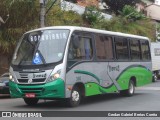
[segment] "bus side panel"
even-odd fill
[[[66,97],[70,97],[70,95],[71,91],[67,90],[68,87],[72,86],[72,87],[77,83],[83,83],[85,87],[85,95],[87,96],[105,93],[108,92],[113,92],[118,90],[113,87],[111,88],[111,85],[113,85],[113,83],[110,79],[107,73],[107,70],[108,62],[83,62],[81,63],[80,63],[71,68],[67,73],[66,76]],[[109,87],[110,89],[108,89]]]
[[[120,86],[122,90],[128,89],[128,85],[130,80],[135,80],[136,84],[136,86],[141,86],[152,82],[152,72],[143,66],[138,66],[136,67],[132,67],[128,68],[123,72],[121,73],[117,79],[118,83]]]
[[[109,74],[111,79],[112,79],[118,90],[123,90],[128,89],[130,79],[134,79],[136,83],[136,86],[141,86],[152,82],[152,77],[151,66],[151,62],[110,62],[109,65],[108,70],[108,74]]]
[[[85,83],[86,96],[89,96],[99,94],[113,93],[116,92],[114,93],[118,92],[116,87],[117,86],[113,85],[109,87],[103,87],[95,83],[87,83],[86,85]]]
[[[141,64],[140,62],[94,62],[83,62],[76,65],[71,69],[67,72],[66,76],[66,97],[70,97],[71,90],[67,90],[67,88],[71,86],[72,87],[77,83],[83,83],[85,87],[85,95],[88,96],[100,94],[117,92],[121,90],[122,90],[128,89],[129,83],[129,82],[133,77],[135,78],[136,86],[141,86],[146,84],[151,83],[152,79],[151,64],[150,62]]]

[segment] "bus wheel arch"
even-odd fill
[[[137,81],[135,76],[133,76],[131,77],[129,82],[132,81],[133,81],[135,87],[136,85],[137,87]]]
[[[130,97],[134,95],[136,83],[136,78],[135,77],[131,77],[131,79],[129,81],[128,85],[128,89],[124,90],[121,90],[120,93],[123,97],[124,96]]]
[[[67,99],[67,102],[68,106],[73,107],[75,107],[79,105],[82,99],[85,95],[85,88],[83,83],[76,83],[72,88],[72,89],[71,93],[70,98]]]
[[[82,97],[85,97],[85,87],[83,83],[79,82],[77,83],[73,86],[73,88],[76,87],[79,89]]]

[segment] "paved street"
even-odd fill
[[[81,105],[75,108],[70,108],[66,107],[64,103],[60,101],[56,101],[46,100],[48,101],[41,100],[37,106],[31,107],[27,106],[22,99],[18,98],[19,99],[7,98],[9,97],[2,98],[1,96],[0,103],[0,111],[46,111],[160,111],[160,81],[158,81],[156,82],[142,87],[136,88],[136,92],[134,96],[130,97],[122,97],[118,94],[111,94],[98,96],[90,97],[86,98],[81,104]]]

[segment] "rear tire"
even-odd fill
[[[135,89],[135,85],[133,81],[131,80],[130,79],[129,85],[127,90],[124,90],[120,91],[120,93],[122,96],[126,96],[129,97],[134,95]]]
[[[75,107],[79,105],[81,101],[82,96],[81,95],[80,90],[76,87],[75,86],[72,90],[70,98],[67,99],[67,105],[70,107]]]
[[[38,103],[39,99],[35,98],[24,98],[24,101],[27,105],[32,106],[36,105]]]
[[[153,76],[152,82],[156,82],[158,78],[156,73],[154,73]]]

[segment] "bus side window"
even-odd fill
[[[69,63],[68,63],[69,65],[67,66],[70,66],[76,62],[85,60],[89,60],[92,59],[93,55],[93,50],[92,45],[91,38],[85,37],[81,37],[80,35],[79,40],[79,45],[78,47],[74,47],[73,39],[71,40],[69,48],[68,59]]]
[[[140,44],[139,40],[132,40],[134,39],[130,40],[130,46],[131,56],[131,60],[140,60],[141,58],[140,45]]]
[[[107,57],[106,55],[107,59],[112,60],[110,59],[114,59],[113,51],[113,47],[112,38],[108,36],[105,36],[104,38],[104,42],[106,53]]]
[[[115,40],[116,55],[117,60],[128,60],[129,59],[129,55],[128,44],[127,39],[119,37],[116,37]]]
[[[108,60],[113,59],[113,51],[112,38],[111,37],[97,34],[96,35],[95,39],[96,37],[96,55],[98,60]]]
[[[151,59],[150,54],[150,53],[149,49],[150,51],[149,46],[149,42],[147,41],[141,41],[141,50],[142,56],[142,60],[150,60]]]
[[[106,58],[106,53],[105,48],[104,39],[102,35],[96,34],[95,39],[96,37],[96,42],[95,40],[96,44],[96,55],[98,60],[106,60],[107,56]]]

